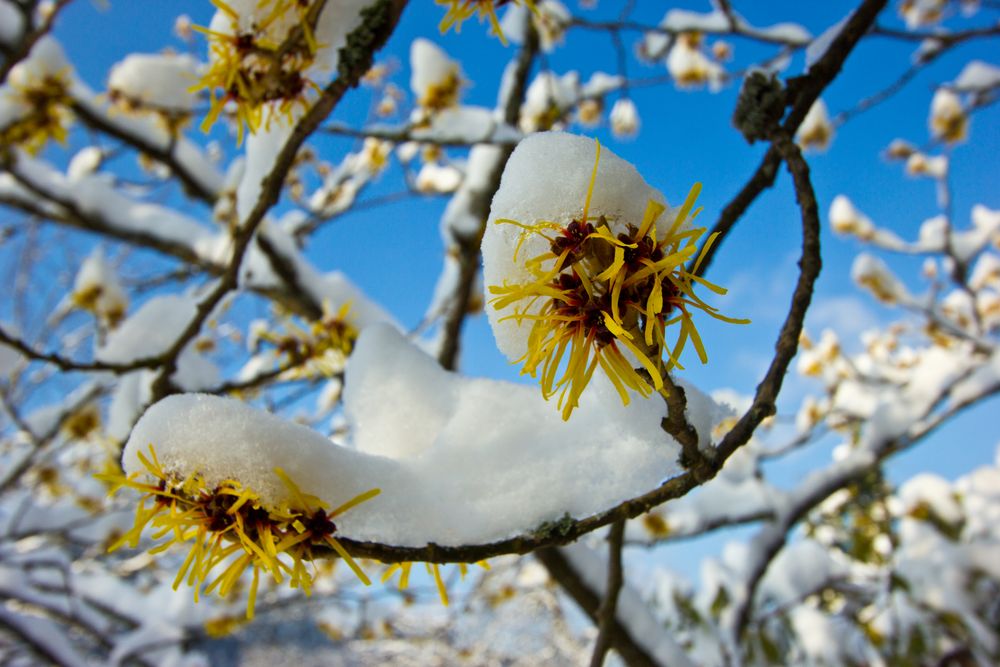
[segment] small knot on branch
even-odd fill
[[[782,84],[774,74],[767,74],[761,71],[753,71],[746,77],[742,86],[732,118],[733,124],[751,144],[758,140],[767,139],[778,125],[783,115],[788,98]]]

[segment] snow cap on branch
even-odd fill
[[[457,545],[503,539],[568,515],[578,517],[591,515],[651,489],[680,470],[676,462],[679,448],[659,427],[665,411],[662,401],[648,401],[626,408],[617,401],[611,383],[595,378],[594,387],[581,401],[578,417],[566,424],[531,388],[498,381],[464,378],[445,371],[390,326],[373,326],[363,331],[348,366],[344,394],[345,410],[353,435],[353,449],[337,444],[316,432],[233,400],[198,394],[170,396],[151,407],[134,428],[122,457],[126,473],[143,473],[141,458],[152,444],[166,474],[182,479],[197,472],[207,487],[230,479],[251,490],[268,506],[288,502],[290,489],[274,471],[278,466],[304,492],[335,506],[371,488],[383,489],[379,497],[354,508],[336,521],[340,533],[349,538],[412,546],[428,544]],[[692,387],[688,387],[690,421],[704,433],[729,413]]]

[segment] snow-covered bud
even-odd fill
[[[444,194],[454,192],[461,184],[463,176],[460,170],[452,165],[443,165],[433,162],[427,162],[421,168],[416,178],[416,187],[418,191],[425,193],[431,193]]]
[[[887,304],[894,304],[902,300],[906,300],[908,296],[905,288],[882,260],[871,255],[861,254],[855,259],[851,272],[853,280],[859,285],[866,288],[880,301]]]
[[[899,8],[900,15],[906,23],[908,28],[912,29],[936,23],[941,20],[947,0],[903,0]]]
[[[410,85],[418,104],[428,110],[437,111],[457,105],[463,81],[460,66],[439,47],[429,40],[419,38],[413,41],[410,51],[411,75]]]
[[[835,333],[828,329],[823,331],[818,342],[810,346],[803,346],[797,365],[798,372],[803,375],[813,377],[821,376],[826,368],[834,364],[841,354],[841,346]]]
[[[725,78],[725,73],[722,67],[708,58],[702,51],[702,37],[700,33],[691,32],[679,35],[666,60],[667,69],[678,86],[682,88],[701,86],[707,84],[713,89],[721,85]]]
[[[526,133],[548,130],[562,126],[564,117],[580,97],[579,74],[573,70],[561,76],[549,71],[542,71],[533,79],[526,92],[520,115],[520,129]]]
[[[356,166],[372,175],[376,175],[382,172],[388,165],[388,160],[392,153],[394,146],[392,142],[378,139],[374,137],[367,137],[364,141],[362,149],[357,157]]]
[[[827,108],[822,99],[817,99],[809,110],[798,130],[796,137],[797,143],[804,149],[813,149],[824,151],[828,148],[834,134],[834,129],[829,118]]]
[[[586,127],[593,127],[600,123],[601,118],[604,106],[602,98],[584,99],[577,107],[576,118],[577,122]]]
[[[570,25],[572,16],[568,9],[559,0],[544,0],[537,4],[532,18],[539,37],[539,43],[543,51],[550,52],[557,46],[563,44],[566,28]]]
[[[609,118],[613,134],[620,138],[636,136],[640,126],[640,120],[636,106],[630,98],[621,98],[616,101],[611,110]]]
[[[915,176],[925,176],[937,179],[942,179],[947,175],[949,162],[947,156],[942,155],[938,156],[929,156],[920,152],[915,152],[907,158],[906,167],[906,171],[908,175]]]
[[[851,234],[863,239],[870,239],[874,232],[874,225],[868,217],[858,211],[847,197],[839,194],[832,202],[829,213],[829,218],[832,229],[838,234]]]
[[[931,133],[934,138],[948,143],[952,143],[964,140],[967,136],[968,126],[968,117],[958,96],[951,90],[944,88],[939,88],[932,99],[931,108],[928,124]]]
[[[821,404],[814,396],[807,396],[804,400],[796,416],[796,428],[799,433],[805,433],[813,429],[823,418],[829,406]]]
[[[121,321],[127,309],[128,301],[124,291],[114,270],[105,259],[103,250],[99,245],[84,261],[77,273],[71,298],[74,305],[80,309],[89,311],[109,327],[114,328]]]
[[[889,145],[884,156],[890,160],[903,159],[907,159],[916,152],[917,149],[907,141],[900,139],[894,139]]]
[[[200,65],[194,58],[185,54],[164,53],[160,54],[132,54],[114,65],[110,71],[108,85],[108,97],[117,109],[127,112],[152,112],[158,116],[169,131],[176,131],[185,123],[193,111],[198,97],[191,92],[192,83],[197,80]]]
[[[987,286],[1000,287],[1000,259],[995,253],[983,253],[977,261],[971,273],[969,280],[969,286],[974,290],[980,290]]]

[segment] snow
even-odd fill
[[[625,84],[625,78],[619,75],[612,75],[598,71],[591,75],[586,84],[583,85],[581,92],[583,97],[598,97],[619,89]]]
[[[543,52],[550,53],[558,46],[563,45],[566,28],[571,24],[572,16],[570,12],[563,3],[556,0],[543,0],[536,5],[536,11],[531,13],[531,17],[539,36],[539,44]]]
[[[874,230],[874,225],[868,217],[857,210],[849,198],[843,195],[837,195],[832,202],[828,216],[831,226],[835,232],[842,234],[853,234],[863,239],[872,237]]]
[[[853,11],[839,21],[828,28],[820,35],[810,42],[806,48],[805,55],[807,70],[824,56],[830,45],[834,41],[853,14]]]
[[[550,71],[540,71],[529,85],[525,95],[525,101],[521,109],[521,130],[527,133],[547,129],[551,123],[552,110],[568,111],[579,99],[579,74],[573,70],[560,76]]]
[[[964,517],[964,513],[948,481],[936,475],[928,473],[921,473],[911,478],[904,483],[899,490],[898,495],[902,503],[903,512],[909,514],[923,507],[927,507],[939,518],[948,524],[954,525],[960,523]]]
[[[476,543],[509,537],[565,515],[584,517],[649,490],[680,471],[675,461],[680,448],[659,428],[665,410],[661,401],[622,406],[611,384],[596,377],[571,422],[563,422],[534,388],[491,380],[464,378],[444,371],[389,326],[373,326],[363,331],[346,370],[345,413],[354,429],[351,447],[336,444],[308,428],[288,422],[235,401],[200,394],[171,396],[150,408],[136,426],[124,451],[124,465],[129,473],[141,469],[136,454],[153,443],[165,468],[182,475],[199,470],[210,486],[225,478],[236,478],[259,493],[266,502],[279,502],[289,494],[272,470],[280,465],[303,489],[335,505],[373,487],[382,488],[381,496],[351,510],[337,521],[343,536],[403,545]]]
[[[808,660],[804,660],[801,664],[818,667],[822,665],[845,664],[863,664],[867,662],[862,648],[866,642],[859,630],[843,617],[832,616],[811,606],[804,604],[795,606],[788,615],[793,629]]]
[[[616,618],[623,627],[627,628],[630,638],[647,653],[652,657],[656,664],[683,667],[693,667],[693,663],[681,647],[652,614],[648,605],[643,601],[638,589],[625,580],[619,594],[616,607]],[[575,543],[559,550],[595,594],[603,599],[607,582],[607,566],[605,561],[596,551],[581,543]]]
[[[900,14],[904,19],[908,28],[912,30],[921,26],[937,23],[942,17],[942,12],[947,0],[910,0],[901,4],[899,10]]]
[[[337,68],[340,49],[346,45],[346,36],[361,24],[360,11],[371,4],[371,0],[331,0],[326,3],[315,28],[315,38],[318,48],[314,55],[314,63],[302,73],[320,86]],[[210,30],[226,35],[233,35],[245,32],[255,32],[255,28],[267,18],[273,9],[273,3],[256,0],[228,0],[226,4],[235,11],[240,19],[234,19],[222,9],[217,10],[209,25]],[[257,30],[259,37],[279,45],[291,29],[300,23],[297,12],[286,12],[277,19],[269,23],[264,31]]]
[[[18,39],[24,29],[24,15],[14,5],[10,0],[0,0],[0,43],[5,44],[9,44]]]
[[[104,152],[99,148],[95,146],[89,146],[77,152],[70,161],[67,168],[67,176],[70,181],[78,181],[88,176],[97,172],[104,160]]]
[[[163,295],[149,300],[115,330],[109,334],[106,341],[97,349],[96,358],[101,362],[124,364],[132,361],[161,355],[171,347],[196,314],[196,302],[191,298],[178,295]]]
[[[730,27],[729,20],[723,12],[716,10],[706,13],[702,13],[680,9],[670,9],[660,23],[660,27],[673,32],[727,32]]]
[[[10,378],[14,372],[24,360],[23,355],[15,349],[0,342],[0,376]],[[19,328],[12,324],[7,322],[0,322],[0,330],[12,337],[20,337],[20,332]]]
[[[804,147],[824,151],[828,148],[833,136],[834,130],[830,120],[825,102],[821,99],[817,99],[810,108],[802,122],[796,134],[796,141]]]
[[[809,538],[804,538],[784,548],[772,561],[758,588],[758,595],[779,605],[786,605],[800,600],[828,584],[832,578],[846,574],[826,547]]]
[[[490,141],[503,138],[503,134],[518,136],[515,130],[499,122],[493,110],[485,107],[462,106],[445,109],[433,115],[427,126],[415,128],[411,136],[416,140],[433,140],[441,142],[455,142],[474,143],[478,141]]]
[[[7,82],[10,86],[20,89],[29,89],[48,78],[56,78],[66,74],[71,71],[71,67],[59,42],[50,35],[44,35],[33,46],[27,58],[16,64],[9,72]]]
[[[851,270],[852,279],[859,285],[869,289],[878,300],[887,303],[892,303],[909,300],[909,295],[904,286],[889,269],[882,259],[866,253],[861,253],[856,257]]]
[[[939,88],[932,99],[928,125],[932,136],[936,139],[951,142],[964,139],[966,135],[967,117],[961,101],[956,93],[946,88]]]
[[[462,73],[459,64],[448,56],[446,52],[434,43],[424,38],[417,38],[411,43],[410,56],[411,75],[410,86],[418,104],[435,108],[451,106],[456,102],[461,87]]]
[[[906,170],[909,175],[914,176],[926,176],[938,179],[944,178],[948,172],[949,161],[947,155],[929,156],[919,152],[916,152],[909,156],[906,162]]]
[[[125,442],[136,420],[141,414],[145,406],[149,404],[151,397],[151,385],[154,379],[154,373],[148,370],[132,371],[121,376],[113,391],[108,409],[105,431],[110,438],[117,442]]]
[[[508,161],[492,203],[490,216],[482,243],[484,284],[488,286],[529,281],[531,275],[521,262],[514,262],[514,250],[521,238],[520,230],[513,225],[496,223],[497,219],[512,219],[528,225],[544,220],[564,225],[581,216],[586,193],[594,163],[595,143],[591,139],[558,132],[533,134],[519,144]],[[589,218],[604,215],[609,219],[613,232],[623,231],[626,224],[640,222],[649,199],[666,204],[663,195],[648,185],[635,168],[603,147],[590,206]],[[526,350],[526,339],[532,324],[528,322],[519,325],[515,320],[500,321],[512,310],[487,307],[487,314],[499,348],[511,361],[521,358]],[[547,241],[538,235],[526,236],[518,253],[518,258],[531,258],[548,249]]]
[[[455,242],[478,237],[481,232],[483,221],[480,213],[472,208],[481,198],[490,196],[493,186],[491,182],[492,176],[498,168],[504,156],[503,151],[498,147],[484,144],[474,146],[469,153],[466,176],[452,198],[448,202],[442,217],[442,236],[448,246]]]
[[[124,235],[139,234],[163,243],[182,245],[194,253],[213,260],[217,243],[216,234],[192,218],[161,205],[134,200],[122,194],[100,173],[84,175],[75,172],[73,180],[55,170],[47,163],[19,152],[16,157],[16,169],[30,181],[55,198],[77,208],[85,215],[94,217],[97,221],[111,226]],[[15,182],[0,178],[0,191],[19,199],[34,200],[34,196],[26,192]]]
[[[764,28],[754,28],[750,29],[751,34],[765,37],[798,46],[809,44],[812,37],[811,33],[802,26],[795,23],[780,23]]]
[[[677,40],[667,57],[666,62],[667,69],[678,86],[684,88],[693,88],[707,83],[709,87],[713,92],[719,89],[726,77],[724,69],[718,64],[710,60],[700,49],[700,40],[682,35]]]
[[[236,191],[237,203],[236,211],[240,222],[245,220],[256,205],[262,190],[262,183],[274,167],[275,159],[292,133],[294,123],[289,123],[282,117],[276,117],[265,127],[250,135],[246,141],[246,150],[243,174]]]
[[[1000,85],[1000,67],[978,60],[972,60],[965,65],[959,75],[951,85],[957,92],[969,92],[989,90]]]
[[[422,166],[417,175],[415,184],[418,191],[426,193],[452,193],[461,185],[463,174],[455,165],[429,162]]]
[[[163,53],[159,54],[131,54],[113,66],[109,74],[108,89],[113,97],[119,96],[125,99],[127,104],[135,106],[148,106],[158,109],[192,112],[198,98],[190,89],[197,83],[199,64],[192,56],[184,54]]]
[[[114,270],[105,260],[103,246],[97,246],[80,266],[75,279],[73,292],[77,299],[91,299],[94,312],[102,315],[113,321],[124,315],[127,305],[127,296]]]
[[[982,254],[976,262],[971,272],[969,279],[969,286],[974,290],[980,290],[989,285],[995,286],[1000,286],[1000,257],[992,253]]]
[[[988,360],[975,369],[969,376],[955,385],[950,394],[950,402],[954,405],[959,405],[963,403],[972,401],[993,391],[1000,387],[1000,351],[994,351]]]

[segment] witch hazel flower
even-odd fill
[[[111,485],[113,493],[124,487],[141,492],[132,527],[110,546],[109,552],[127,545],[135,549],[147,529],[159,543],[150,549],[151,554],[160,553],[175,545],[190,545],[172,585],[175,590],[183,583],[193,587],[196,602],[202,591],[226,597],[236,589],[245,571],[252,571],[246,616],[252,620],[261,574],[271,576],[278,585],[286,581],[293,587],[310,594],[313,578],[304,563],[313,561],[313,548],[330,548],[340,556],[366,586],[372,582],[335,537],[337,529],[333,519],[346,511],[379,495],[380,489],[374,488],[362,493],[333,509],[317,497],[307,494],[279,467],[272,472],[286,487],[288,501],[277,504],[269,503],[250,487],[231,477],[211,484],[199,471],[182,474],[162,462],[153,445],[134,453],[142,467],[128,475],[117,471],[96,475],[99,479]]]
[[[700,211],[692,209],[701,185],[696,184],[679,210],[669,210],[661,194],[649,186],[632,166],[589,139],[556,132],[535,134],[520,143],[508,162],[495,198],[483,242],[484,281],[488,286],[489,316],[499,348],[526,373],[539,379],[545,399],[557,395],[563,419],[569,419],[587,385],[598,370],[607,376],[625,405],[633,392],[648,398],[654,391],[665,392],[664,374],[682,368],[681,355],[689,341],[704,364],[708,355],[692,318],[695,310],[730,323],[747,323],[722,315],[695,292],[695,284],[721,295],[727,291],[699,276],[696,271],[717,235],[711,235],[698,247],[707,230],[689,225]]]
[[[192,26],[207,37],[209,45],[209,61],[193,91],[207,89],[211,98],[210,109],[202,125],[207,132],[227,107],[234,112],[239,140],[247,128],[253,134],[276,118],[293,121],[296,111],[309,108],[311,94],[318,94],[322,80],[337,69],[340,48],[344,45],[347,34],[360,23],[359,11],[367,5],[367,0],[343,0],[335,5],[317,0],[211,0],[217,10],[208,27]]]

